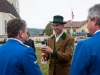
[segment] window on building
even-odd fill
[[[70,34],[70,29],[67,29],[67,34]]]
[[[82,32],[85,32],[84,28],[83,30],[82,28]]]
[[[76,32],[76,29],[73,29],[73,32]]]
[[[6,34],[7,32],[7,20],[5,20],[4,23],[4,28]]]

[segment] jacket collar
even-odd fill
[[[63,32],[62,36],[59,38],[62,38],[64,40],[65,39],[67,34],[64,32]],[[51,38],[51,39],[55,38],[55,36],[54,34]]]
[[[99,31],[100,33],[100,30],[97,30],[94,34],[98,33]]]
[[[13,40],[18,42],[22,44],[24,43],[20,40],[15,38],[8,38],[8,40]]]
[[[99,35],[100,37],[100,31],[98,32],[97,32],[92,36],[98,36]]]

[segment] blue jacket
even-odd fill
[[[36,57],[35,52],[31,47],[27,46],[26,46],[18,41],[13,39],[9,39],[6,43],[0,46],[0,75],[42,75],[42,72],[41,72],[36,60]]]
[[[100,75],[100,32],[96,32],[98,33],[94,34],[94,36],[86,40],[79,42],[76,48],[75,53],[74,55],[72,64],[71,68],[70,75]]]

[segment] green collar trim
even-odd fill
[[[51,39],[55,38],[55,36],[54,34],[51,38]]]
[[[64,32],[63,33],[61,37],[63,40],[65,39],[67,34]],[[55,36],[54,34],[51,38],[53,38],[51,39],[55,38]]]

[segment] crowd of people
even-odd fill
[[[60,15],[55,15],[53,18],[52,25],[53,31],[54,29],[55,34],[46,40],[46,45],[42,46],[40,49],[42,53],[44,53],[46,58],[44,60],[41,56],[41,60],[48,61],[49,59],[49,62],[48,75],[100,75],[100,49],[99,51],[100,42],[99,38],[100,34],[100,4],[96,4],[88,10],[87,23],[87,27],[92,37],[83,41],[80,41],[77,45],[75,49],[74,46],[74,38],[63,31],[64,25],[67,23],[63,21],[64,19],[64,17]],[[9,20],[7,24],[7,35],[8,39],[5,43],[0,46],[0,75],[43,75],[42,71],[41,71],[37,61],[37,57],[35,52],[36,50],[35,46],[34,45],[34,41],[30,39],[30,34],[27,30],[27,25],[25,21],[19,18],[16,18]],[[76,52],[73,52],[74,51]]]

